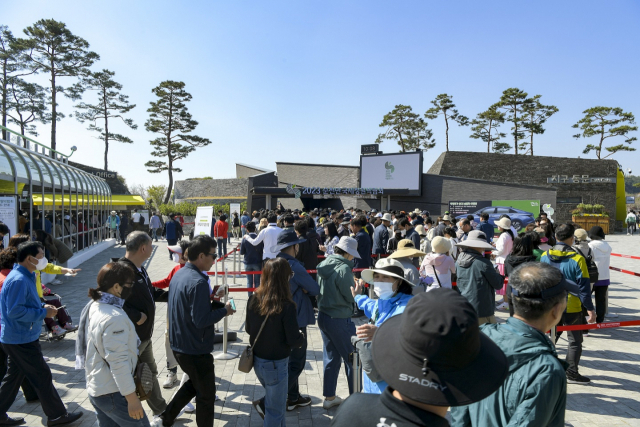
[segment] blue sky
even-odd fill
[[[193,98],[188,108],[200,125],[194,133],[213,141],[177,164],[184,170],[176,178],[203,177],[234,178],[236,161],[274,169],[276,161],[358,165],[361,144],[374,143],[382,116],[399,103],[410,105],[422,115],[438,93],[451,94],[461,113],[472,118],[498,100],[504,88],[518,87],[561,110],[547,122],[547,132],[534,140],[536,154],[572,157],[580,156],[586,140],[572,138],[574,124],[584,109],[598,105],[619,106],[640,116],[638,73],[640,66],[640,3],[629,0],[612,2],[416,1],[185,1],[111,0],[107,2],[26,0],[22,2],[3,2],[0,22],[19,35],[24,27],[44,17],[64,21],[72,32],[86,39],[102,58],[93,69],[111,69],[136,107],[130,115],[139,126],[136,132],[116,123],[115,130],[132,137],[134,145],[112,144],[110,151],[110,169],[122,174],[130,184],[167,184],[167,174],[148,174],[143,164],[151,158],[149,141],[156,136],[143,130],[153,87],[167,79],[184,81]],[[65,153],[73,144],[79,148],[72,160],[101,167],[104,147],[73,117],[58,122],[58,148]],[[451,150],[485,151],[482,141],[469,139],[469,127],[450,129]],[[425,154],[425,171],[444,149],[444,123],[440,120],[429,121],[438,145]],[[640,142],[636,143],[639,152],[613,155],[624,168],[633,168],[640,156]],[[397,152],[400,148],[392,141],[381,145],[384,152]],[[48,127],[40,126],[39,142],[48,143]],[[62,99],[59,109],[72,114],[72,102]],[[59,84],[69,85],[73,79],[66,79]]]

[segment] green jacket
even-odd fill
[[[354,276],[352,271],[354,263],[340,255],[332,254],[327,257],[317,268],[317,280],[320,287],[320,292],[318,296],[318,310],[333,318],[350,318],[353,313],[353,309],[354,299],[350,288],[354,286]]]
[[[564,426],[567,386],[564,364],[559,360],[553,345],[547,336],[518,319],[512,317],[508,319],[506,324],[484,324],[480,329],[501,348],[507,357],[509,364],[509,374],[501,387],[491,395],[479,402],[466,406],[451,408],[452,427],[483,426],[491,427],[510,426],[544,427]]]
[[[500,274],[496,272],[491,262],[478,252],[470,249],[461,252],[456,263],[457,285],[462,295],[466,297],[467,299],[475,309],[479,317],[487,317],[495,314],[495,290],[501,289],[504,283],[504,279]]]

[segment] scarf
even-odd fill
[[[119,308],[123,308],[124,300],[116,296],[109,293],[101,292],[101,298],[96,301],[90,301],[82,310],[78,327],[76,341],[76,348],[75,353],[76,357],[75,366],[75,370],[81,370],[85,368],[87,345],[87,330],[89,319],[88,315],[91,307],[95,302],[113,305]]]

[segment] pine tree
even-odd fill
[[[26,82],[25,80],[15,77],[9,81],[7,108],[7,115],[10,122],[14,123],[20,127],[20,132],[24,136],[28,133],[37,136],[38,134],[35,127],[34,122],[38,121],[45,124],[51,119],[47,113],[46,100],[46,93],[44,88],[38,84]],[[27,139],[23,137],[23,146],[27,149]]]
[[[469,136],[474,139],[479,139],[487,144],[487,152],[489,153],[493,149],[494,152],[503,153],[511,149],[511,145],[500,141],[500,139],[505,137],[507,135],[498,130],[499,126],[505,122],[505,114],[497,110],[497,105],[495,104],[485,111],[478,114],[477,117],[470,122],[473,133]]]
[[[379,134],[375,143],[380,144],[386,139],[396,141],[401,148],[401,152],[413,151],[417,149],[426,150],[435,147],[435,141],[432,130],[427,128],[428,123],[423,120],[418,114],[412,112],[412,107],[403,105],[396,105],[394,109],[385,115],[379,126],[388,128],[384,133]]]
[[[515,153],[517,156],[521,140],[525,137],[524,129],[525,115],[524,109],[530,101],[526,92],[516,88],[509,88],[503,92],[499,102],[497,104],[497,108],[505,112],[505,120],[512,123],[512,134],[514,138],[514,143]]]
[[[556,106],[548,105],[544,105],[539,102],[541,95],[536,95],[528,102],[523,106],[523,110],[525,119],[523,123],[523,127],[529,135],[530,139],[529,142],[520,142],[520,150],[529,150],[524,152],[534,155],[533,148],[533,139],[535,134],[543,134],[545,131],[543,124],[553,115],[559,111]]]
[[[446,94],[439,94],[431,103],[435,106],[426,111],[425,118],[433,120],[437,118],[440,114],[444,117],[446,129],[445,131],[446,137],[446,151],[449,152],[449,122],[450,120],[456,123],[460,126],[469,126],[469,121],[467,117],[459,113],[450,96]]]
[[[614,154],[619,151],[634,151],[637,149],[627,146],[638,139],[635,137],[629,137],[628,132],[637,131],[638,127],[635,124],[635,116],[630,112],[624,112],[622,108],[617,108],[597,106],[583,111],[584,117],[571,127],[580,129],[581,133],[574,135],[575,138],[585,137],[586,138],[596,136],[599,140],[598,145],[588,144],[582,152],[587,155],[590,151],[594,150],[598,159],[604,159]],[[604,141],[609,138],[617,137],[619,136],[626,138],[622,144],[607,147],[603,147]],[[610,153],[602,158],[603,148]]]

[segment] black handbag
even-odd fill
[[[580,249],[576,248],[572,248],[574,249],[581,255],[585,258],[587,265],[588,272],[591,285],[597,282],[599,277],[599,273],[596,265],[592,257],[585,256]]]

